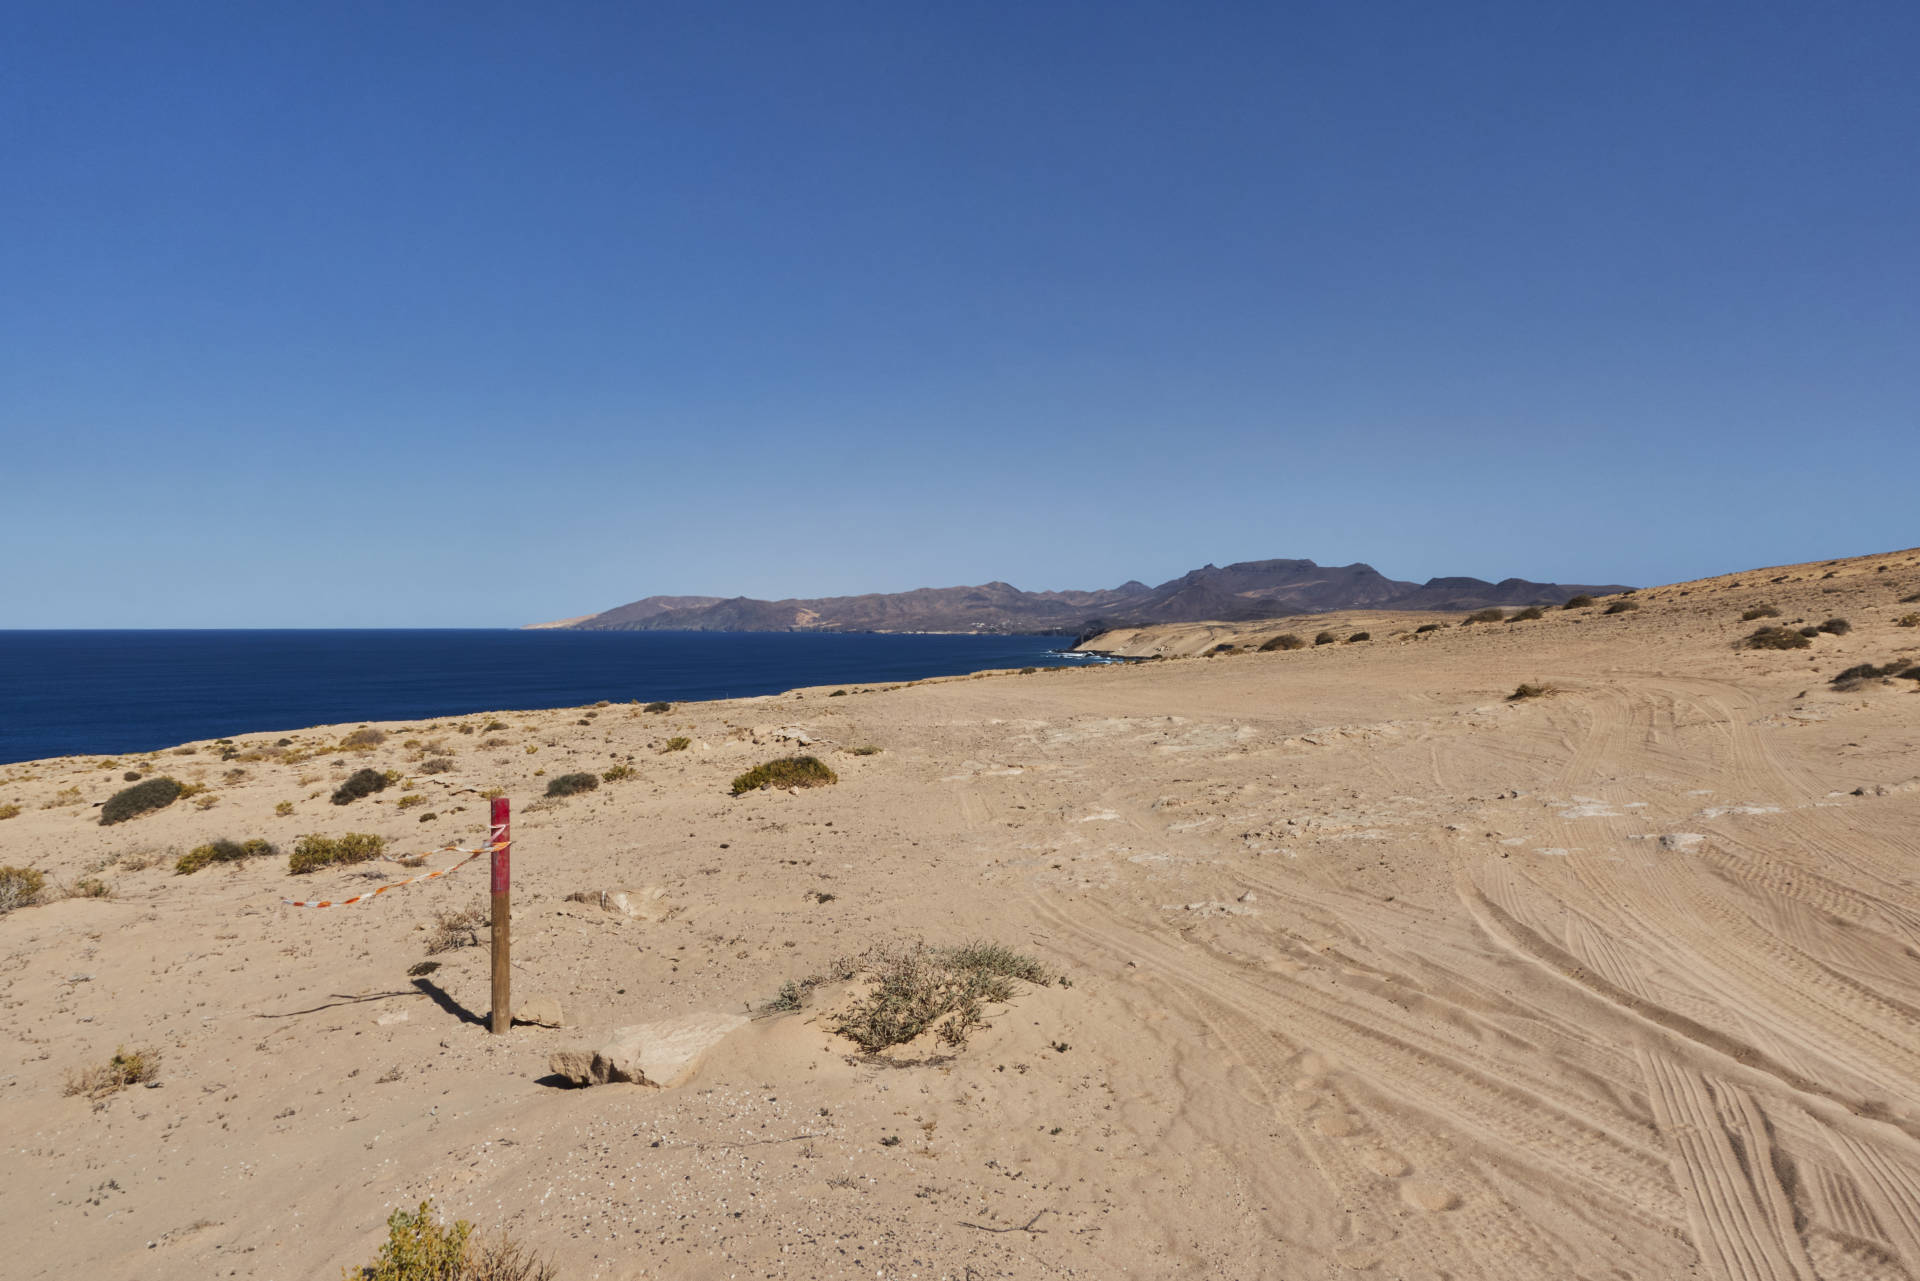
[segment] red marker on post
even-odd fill
[[[510,810],[508,798],[500,797],[491,801],[491,824],[489,845],[493,847],[491,857],[491,974],[492,990],[491,1033],[504,1035],[511,1026],[510,990]]]

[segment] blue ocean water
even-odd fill
[[[346,722],[435,718],[483,711],[571,706],[602,700],[676,701],[766,694],[806,685],[893,682],[994,668],[1080,663],[1086,656],[1060,653],[1064,637],[775,633],[503,631],[499,630],[0,631],[0,763],[65,755],[143,752],[195,740]]]

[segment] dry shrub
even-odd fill
[[[602,780],[609,783],[622,781],[634,777],[637,772],[629,765],[621,763],[612,766],[602,773]]]
[[[1439,623],[1430,623],[1419,626],[1415,629],[1414,634],[1419,635],[1434,632],[1442,629],[1444,625]]]
[[[0,805],[0,820],[8,819],[16,817],[21,813],[21,807],[17,804],[9,803]]]
[[[691,745],[691,739],[685,736],[675,736],[668,739],[660,750],[662,754],[687,750]]]
[[[1568,599],[1562,608],[1567,610],[1590,607],[1596,603],[1595,598],[1586,594],[1578,594]]]
[[[1772,626],[1757,629],[1739,643],[1739,647],[1761,650],[1790,650],[1810,647],[1811,641],[1804,635],[1787,627]]]
[[[19,908],[32,905],[39,900],[45,888],[45,875],[40,871],[26,867],[0,866],[0,915]]]
[[[387,736],[384,731],[373,728],[361,728],[347,734],[341,741],[341,747],[351,749],[370,749],[386,742]]]
[[[157,777],[147,779],[115,794],[103,804],[99,822],[103,825],[112,825],[167,806],[190,792],[177,781],[168,777]]]
[[[1370,632],[1365,631],[1361,631],[1353,634],[1347,638],[1346,643],[1369,642],[1371,638]]]
[[[1850,622],[1844,618],[1834,617],[1826,620],[1817,626],[1817,630],[1824,633],[1835,635],[1844,635],[1852,630]]]
[[[1520,610],[1505,620],[1509,624],[1517,622],[1538,620],[1544,617],[1544,611],[1539,606],[1530,606]]]
[[[1920,613],[1910,613],[1900,617],[1897,621],[1897,625],[1903,627],[1920,627]]]
[[[1472,613],[1462,620],[1462,625],[1502,621],[1505,617],[1504,610],[1497,608],[1487,608]]]
[[[550,798],[565,797],[597,789],[601,780],[593,774],[584,772],[575,772],[558,776],[550,780],[547,785],[545,795]]]
[[[98,1100],[128,1086],[156,1080],[160,1059],[159,1051],[151,1048],[129,1051],[120,1046],[108,1064],[68,1072],[64,1091],[65,1095],[85,1095]]]
[[[1335,643],[1340,639],[1335,633],[1323,630],[1316,635],[1313,644],[1317,646]]]
[[[1637,601],[1629,600],[1619,600],[1610,604],[1603,613],[1607,615],[1615,615],[1639,610],[1641,606]]]
[[[440,756],[427,759],[418,766],[418,773],[429,775],[436,775],[449,772],[456,768],[455,763],[446,757]]]
[[[427,950],[430,955],[469,946],[478,946],[480,928],[489,924],[488,913],[476,907],[453,911],[443,911],[438,914],[433,925],[428,931]]]
[[[1761,604],[1750,608],[1744,611],[1741,616],[1741,622],[1755,621],[1760,619],[1780,617],[1780,611],[1774,606],[1770,604]]]
[[[326,866],[359,863],[378,857],[384,849],[385,837],[364,833],[348,833],[336,838],[313,834],[300,837],[289,859],[289,873],[305,874]]]
[[[1548,696],[1559,692],[1558,687],[1548,683],[1521,683],[1508,697],[1507,701],[1519,701],[1528,699]]]
[[[982,1024],[984,1003],[1010,1001],[1017,981],[1046,987],[1054,978],[1036,960],[1001,944],[982,941],[937,950],[920,943],[876,947],[859,957],[859,971],[872,981],[870,990],[846,1010],[829,1020],[826,1026],[871,1053],[909,1042],[937,1024],[941,1041],[956,1048],[964,1044],[969,1034]]]
[[[1259,646],[1258,652],[1291,651],[1306,647],[1306,642],[1296,634],[1287,633],[1272,637]]]
[[[224,837],[196,847],[180,857],[175,864],[175,874],[190,874],[214,863],[237,862],[254,857],[272,856],[277,853],[276,848],[264,839],[254,838],[241,843]]]
[[[731,786],[732,795],[740,795],[749,791],[769,788],[812,787],[837,783],[837,774],[811,754],[774,760],[755,767],[735,778]]]
[[[421,1202],[417,1211],[395,1210],[388,1219],[388,1237],[373,1262],[361,1268],[342,1270],[343,1281],[557,1281],[558,1275],[550,1261],[539,1258],[528,1249],[514,1242],[504,1231],[491,1242],[475,1243],[472,1223],[459,1219],[449,1226],[438,1221],[429,1201]]]

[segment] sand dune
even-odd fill
[[[1541,620],[1414,631],[1429,615],[1316,616],[1305,624],[1182,624],[1094,642],[1123,652],[1225,656],[680,706],[664,716],[621,705],[393,726],[372,750],[272,758],[341,740],[352,725],[121,760],[65,759],[0,769],[0,861],[112,888],[0,915],[0,996],[9,1053],[0,1070],[0,1203],[8,1207],[9,1277],[325,1277],[372,1257],[388,1210],[423,1199],[554,1254],[566,1277],[1698,1277],[1728,1280],[1920,1277],[1920,680],[1829,681],[1851,665],[1920,658],[1918,553],[1906,552],[1646,589],[1631,612],[1549,610]],[[957,1053],[927,1041],[893,1060],[864,1058],[822,1023],[857,987],[825,983],[800,1012],[758,1017],[719,1043],[686,1085],[555,1088],[548,1056],[636,1023],[745,1009],[877,941],[1000,938],[1039,957],[1071,983],[1023,990]],[[480,838],[491,787],[516,799],[516,995],[556,999],[573,1026],[488,1035],[485,946],[439,952],[431,976],[410,978],[439,914],[484,900],[476,867],[348,909],[283,908],[281,895],[339,897],[413,873],[387,861],[293,878],[278,857],[175,875],[161,859],[213,838],[374,831],[403,851]],[[728,797],[728,779],[797,745],[796,733],[840,774],[834,787]],[[161,1051],[159,1081],[96,1100],[62,1094],[68,1072],[106,1061],[120,1045]],[[153,815],[101,828],[95,810],[133,768],[207,786]],[[1762,601],[1795,626],[1844,616],[1852,629],[1785,652],[1734,649]],[[636,776],[563,801],[538,801],[547,779],[631,759]],[[411,774],[403,785],[339,808],[326,793],[362,765]],[[1246,653],[1280,630],[1370,632],[1371,641]],[[648,890],[634,916],[603,904],[600,890]],[[1509,702],[1522,681],[1554,692]]]

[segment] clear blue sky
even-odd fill
[[[1030,589],[1162,580],[1203,562],[1297,555],[1419,579],[1439,573],[1641,583],[1920,543],[1920,74],[1920,4],[1125,4],[52,3],[12,4],[0,48],[0,550],[0,626],[497,626],[603,609],[649,593],[816,595],[1005,579]]]

